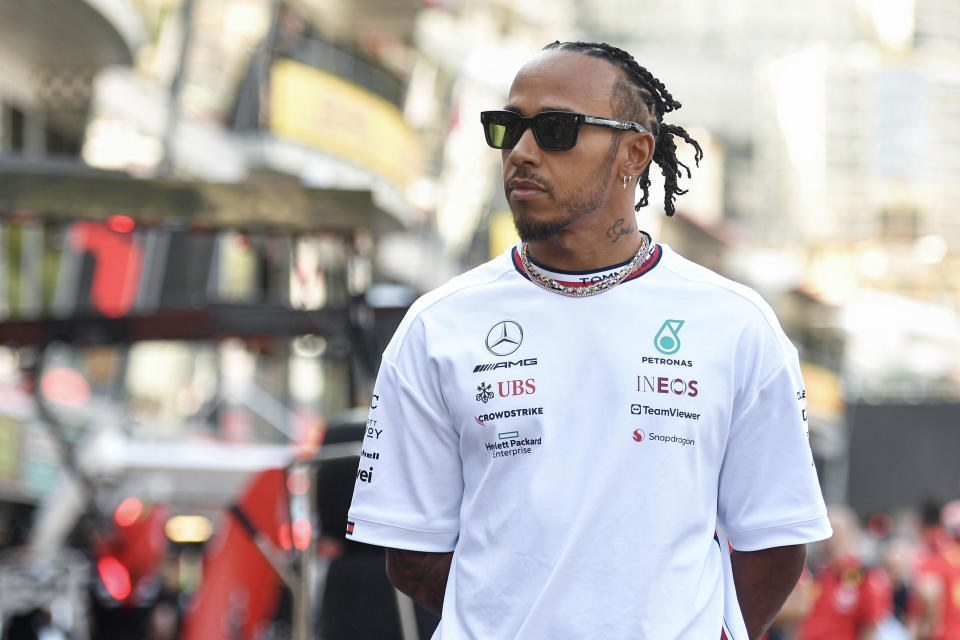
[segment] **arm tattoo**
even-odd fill
[[[394,549],[387,549],[387,567],[388,575],[395,586],[418,603],[437,615],[441,615],[445,589],[453,553],[433,553]]]
[[[620,218],[611,226],[606,230],[606,236],[611,239],[611,243],[616,243],[621,237],[629,235],[636,231],[636,227],[633,223],[625,226],[625,218]]]

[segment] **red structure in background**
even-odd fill
[[[270,469],[254,477],[234,507],[224,514],[216,537],[208,545],[204,561],[202,586],[193,597],[187,610],[181,640],[206,640],[213,638],[257,639],[274,616],[281,596],[282,580],[256,543],[258,537],[276,549],[289,548],[290,517],[285,488],[285,469]],[[287,532],[286,546],[281,538],[281,529]]]
[[[71,226],[69,236],[72,247],[79,252],[90,252],[94,255],[95,265],[90,294],[91,304],[106,317],[119,317],[128,313],[132,308],[139,287],[143,257],[143,251],[137,238],[129,233],[134,227],[133,221],[125,216],[116,216],[107,223],[91,222],[77,222]]]
[[[128,497],[119,504],[114,513],[114,523],[110,534],[96,543],[95,547],[98,575],[109,595],[120,604],[127,606],[137,605],[143,592],[150,588],[150,583],[156,575],[167,551],[168,542],[164,529],[170,511],[163,505],[146,506],[136,497]]]

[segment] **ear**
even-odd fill
[[[628,173],[632,173],[641,174],[647,167],[652,159],[655,148],[655,140],[652,134],[648,132],[638,133],[637,131],[626,134],[621,144],[621,151],[625,154],[624,167]]]

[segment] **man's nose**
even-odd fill
[[[510,150],[509,159],[510,163],[519,166],[525,164],[536,166],[540,164],[541,154],[542,150],[536,140],[532,127],[528,127],[522,134],[515,146]]]

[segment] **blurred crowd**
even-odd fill
[[[846,505],[831,506],[829,510],[834,534],[831,539],[810,547],[807,566],[795,590],[788,599],[768,636],[768,640],[960,640],[960,499],[944,504],[926,502],[917,511],[896,516],[878,512],[864,522]]]

